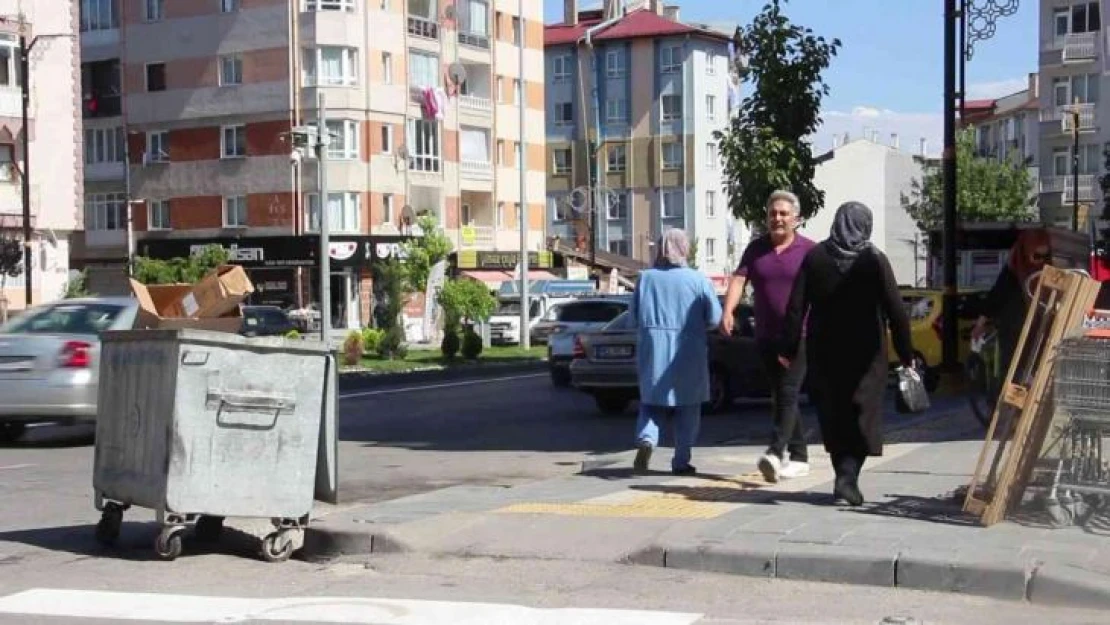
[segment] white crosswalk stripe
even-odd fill
[[[545,609],[505,604],[407,600],[351,597],[314,597],[259,599],[52,589],[33,589],[0,598],[0,614],[5,614],[186,623],[229,623],[259,621],[338,623],[373,625],[694,625],[703,615],[685,613],[573,608]]]

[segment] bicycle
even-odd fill
[[[965,367],[968,384],[968,397],[973,414],[985,429],[989,427],[1000,392],[1004,374],[1002,367],[997,331],[992,329],[977,339],[972,339]]]

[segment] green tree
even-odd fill
[[[457,330],[462,319],[466,319],[472,323],[485,321],[489,319],[497,305],[497,301],[485,284],[474,280],[466,279],[453,279],[446,282],[439,294],[439,304],[443,307],[445,316],[445,330],[449,332]]]
[[[9,236],[0,235],[0,323],[6,323],[8,314],[8,302],[4,291],[8,278],[18,277],[22,272],[23,248],[21,242]]]
[[[687,255],[687,263],[690,268],[694,269],[698,269],[697,260],[699,245],[699,240],[695,238],[690,241],[690,243]]]
[[[64,295],[64,299],[73,299],[87,297],[90,295],[87,286],[87,272],[83,270],[72,276],[66,283]]]
[[[135,279],[141,283],[150,285],[184,283],[195,283],[214,269],[227,263],[229,258],[227,251],[220,245],[208,245],[198,254],[192,255],[187,258],[176,258],[165,260],[140,257],[136,258]]]
[[[404,344],[405,337],[401,317],[405,300],[404,293],[406,277],[406,272],[402,265],[395,260],[389,260],[380,266],[377,277],[381,282],[385,296],[383,320],[384,324],[382,337],[376,349],[381,357],[391,359],[404,357],[407,351]]]
[[[755,84],[751,95],[745,98],[726,130],[717,132],[732,212],[738,218],[749,224],[759,223],[765,220],[765,201],[774,190],[787,189],[795,193],[801,202],[803,219],[810,217],[823,207],[825,194],[812,183],[816,165],[807,139],[821,124],[819,113],[822,99],[830,92],[822,77],[841,45],[837,38],[829,42],[813,33],[812,29],[793,24],[782,12],[782,0],[773,0],[766,5],[749,26],[738,28],[734,40],[738,52],[749,59],[743,78]]]
[[[968,127],[957,135],[957,204],[960,220],[966,222],[1007,221],[1024,221],[1033,218],[1034,197],[1027,161],[1003,160],[976,155],[974,127]],[[926,232],[940,227],[943,222],[943,171],[938,167],[931,167],[924,174],[921,180],[913,180],[910,193],[901,195],[901,205],[915,221],[920,229]]]
[[[437,218],[430,216],[422,216],[416,221],[424,235],[407,240],[403,245],[406,255],[404,266],[405,270],[405,288],[410,292],[425,292],[429,275],[433,266],[441,260],[445,260],[453,249],[452,243],[439,227]]]

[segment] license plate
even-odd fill
[[[624,359],[631,358],[634,351],[633,346],[627,345],[622,345],[618,346],[600,346],[596,348],[596,357],[599,359]]]

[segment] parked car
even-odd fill
[[[579,333],[599,330],[628,309],[631,299],[627,296],[610,296],[585,298],[562,304],[557,318],[557,322],[548,341],[548,359],[552,384],[561,387],[569,386],[571,381],[570,365],[573,358],[575,338]]]
[[[96,420],[100,348],[100,335],[106,331],[132,328],[138,309],[137,300],[126,298],[85,298],[60,301],[32,308],[0,328],[0,440],[10,441],[19,437],[30,423],[73,423]]]
[[[293,330],[299,330],[297,326],[283,310],[275,306],[250,305],[242,307],[243,327],[240,333],[248,337],[283,336]]]
[[[549,340],[550,336],[558,325],[558,315],[562,308],[563,304],[554,304],[543,314],[542,318],[533,325],[531,331],[531,341],[533,345],[547,344]]]
[[[606,414],[622,414],[633,400],[638,399],[638,383],[636,366],[637,332],[632,326],[631,313],[625,312],[598,331],[579,334],[574,344],[573,359],[570,368],[572,386],[593,396],[599,409]],[[770,396],[770,387],[754,338],[755,321],[753,308],[742,304],[736,311],[736,330],[732,337],[721,336],[715,328],[707,331],[710,377],[710,400],[704,408],[708,413],[722,410],[738,397],[760,398]]]
[[[928,392],[934,392],[939,384],[940,368],[943,363],[943,325],[942,321],[943,293],[940,289],[901,289],[902,301],[910,320],[911,336],[918,368],[925,372],[924,381]],[[958,361],[964,363],[970,349],[970,336],[971,330],[982,309],[986,292],[979,290],[962,290],[957,295],[957,311],[959,331]],[[897,355],[892,348],[889,352],[891,368],[899,365]]]

